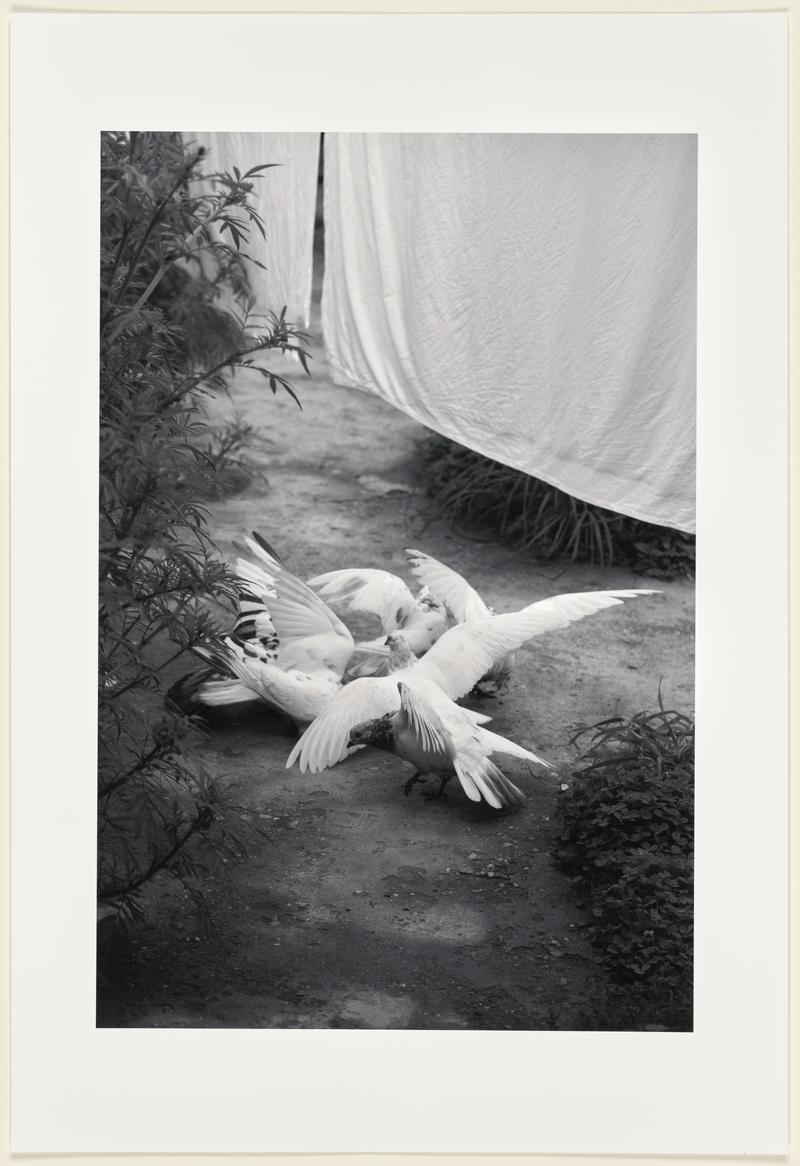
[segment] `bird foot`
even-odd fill
[[[409,796],[412,788],[417,784],[426,780],[425,776],[419,772],[415,772],[406,782],[403,787],[405,796]]]
[[[445,798],[445,786],[450,778],[440,779],[439,788],[435,791],[422,791],[422,796],[429,800],[435,800]]]

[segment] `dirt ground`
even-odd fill
[[[316,776],[283,767],[294,737],[288,725],[266,712],[258,720],[212,729],[203,746],[205,764],[238,805],[237,816],[264,830],[246,861],[232,869],[233,894],[209,887],[209,927],[200,928],[189,897],[163,875],[147,897],[147,919],[98,1001],[98,1023],[103,1026],[570,1029],[593,1027],[592,1009],[598,988],[596,962],[568,882],[551,864],[552,818],[563,775],[548,776],[510,758],[502,766],[528,795],[522,808],[500,812],[469,802],[454,780],[440,802],[402,793],[410,768],[399,759],[369,749]],[[667,705],[692,713],[694,685],[693,586],[684,580],[662,583],[619,569],[541,564],[528,555],[451,531],[433,512],[421,486],[418,446],[424,430],[376,398],[331,384],[318,343],[314,345],[313,377],[296,376],[303,412],[286,397],[273,398],[260,377],[241,377],[219,414],[237,411],[258,430],[251,454],[266,478],[212,506],[211,533],[227,553],[236,534],[259,529],[301,577],[345,566],[377,566],[405,574],[403,547],[423,549],[460,571],[500,613],[559,592],[656,586],[663,594],[631,601],[534,641],[520,653],[510,693],[480,706],[494,717],[492,727],[565,767],[577,756],[569,738],[584,723],[655,707],[660,680]]]

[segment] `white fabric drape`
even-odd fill
[[[323,333],[333,377],[340,383],[370,390],[435,430],[482,453],[549,482],[582,499],[641,519],[690,531],[694,529],[695,438],[696,136],[672,135],[348,134],[325,135],[326,259],[323,298]]]
[[[252,203],[265,222],[266,243],[254,227],[243,251],[265,265],[266,271],[253,264],[248,265],[250,281],[255,298],[254,312],[262,314],[269,310],[279,312],[286,305],[288,319],[304,327],[309,324],[312,286],[313,245],[320,138],[318,133],[230,132],[184,134],[185,140],[204,146],[210,153],[202,168],[206,174],[223,171],[231,172],[236,166],[242,174],[254,166],[266,163],[277,164],[253,180]]]

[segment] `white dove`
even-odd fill
[[[401,629],[414,655],[423,655],[447,628],[448,619],[445,606],[431,588],[423,584],[416,597],[399,577],[385,570],[356,568],[330,571],[309,579],[307,583],[339,613],[361,612],[378,616],[385,634]],[[356,643],[356,652],[363,657],[351,671],[352,675],[360,676],[384,673],[387,653],[385,640],[383,636],[375,639]]]
[[[342,686],[344,673],[355,646],[349,630],[321,598],[285,567],[263,546],[248,538],[235,545],[250,556],[237,559],[235,570],[247,589],[241,603],[235,632],[246,640],[239,643],[227,636],[217,646],[194,649],[202,658],[228,673],[230,679],[205,681],[198,689],[197,698],[206,705],[236,703],[254,696],[287,715],[302,729],[324,710]]]
[[[468,797],[474,801],[484,800],[496,809],[524,800],[523,792],[490,760],[493,753],[515,756],[552,769],[549,763],[530,751],[476,724],[472,716],[433,685],[428,684],[418,690],[412,677],[397,684],[400,700],[400,709],[355,726],[350,732],[348,742],[350,748],[362,745],[372,745],[390,752],[415,765],[415,772],[403,786],[406,794],[430,772],[439,775],[439,787],[435,794],[422,793],[427,797],[441,796],[447,783],[455,773]]]
[[[339,691],[326,709],[306,730],[291,752],[286,764],[288,768],[297,761],[301,771],[319,772],[346,757],[350,734],[356,726],[394,712],[401,706],[397,682],[408,680],[433,703],[438,693],[430,693],[429,684],[454,701],[470,692],[478,680],[507,655],[535,636],[564,627],[593,613],[651,591],[619,590],[561,595],[534,603],[517,612],[487,617],[456,625],[445,632],[421,659],[416,659],[409,649],[401,631],[388,635],[390,676],[356,679]]]
[[[495,610],[486,604],[477,591],[458,573],[440,561],[421,551],[407,548],[406,552],[410,567],[418,582],[430,588],[444,604],[451,617],[458,623],[479,619],[495,614]],[[471,695],[480,696],[499,696],[507,690],[515,657],[514,653],[510,653],[495,664],[476,684]]]

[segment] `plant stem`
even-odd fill
[[[108,318],[110,311],[118,305],[127,287],[150,237],[165,207],[190,174],[197,161],[197,156],[184,165],[175,183],[157,204],[152,213],[142,238],[134,254],[124,280],[115,299],[110,298],[101,324],[101,328]]]
[[[134,892],[157,873],[164,869],[196,831],[207,826],[214,817],[210,807],[204,806],[185,832],[162,858],[156,860],[139,876],[124,887],[98,893],[98,901],[102,902],[128,895]]]

